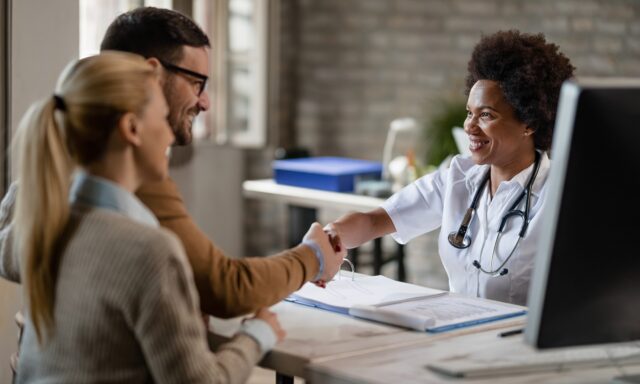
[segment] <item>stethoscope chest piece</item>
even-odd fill
[[[470,236],[466,235],[461,235],[459,232],[456,231],[452,232],[448,235],[448,240],[452,246],[458,249],[465,249],[469,247],[471,243],[471,239]]]

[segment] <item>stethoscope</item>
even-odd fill
[[[508,273],[508,269],[504,267],[512,256],[517,248],[521,240],[525,235],[529,222],[529,217],[531,190],[539,169],[541,156],[539,152],[535,150],[535,159],[534,168],[528,180],[525,188],[503,217],[500,225],[492,253],[489,270],[484,269],[478,260],[474,260],[472,265],[484,273],[494,276],[503,276]],[[471,243],[471,237],[466,234],[469,225],[473,219],[476,211],[481,194],[490,177],[490,169],[484,177],[479,187],[475,193],[471,204],[465,214],[458,230],[450,233],[448,239],[452,246],[459,249],[465,249],[469,247]],[[515,216],[523,218],[522,226],[515,245],[507,257],[496,270],[492,269],[493,261],[497,248],[499,242],[508,219]],[[525,197],[525,203],[524,212],[517,208]]]

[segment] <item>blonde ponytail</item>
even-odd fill
[[[140,113],[150,98],[149,81],[157,78],[156,70],[140,56],[118,52],[106,52],[71,64],[62,74],[58,83],[56,95],[34,104],[24,116],[17,133],[14,150],[18,157],[18,173],[19,187],[14,215],[14,227],[19,251],[22,257],[22,278],[27,292],[29,313],[40,344],[53,329],[55,321],[54,312],[57,272],[62,256],[70,214],[69,192],[74,164],[88,165],[101,159],[107,149],[108,141],[120,119],[127,112]]]
[[[23,257],[23,278],[28,294],[29,310],[38,339],[41,343],[46,331],[52,330],[56,272],[59,261],[59,241],[69,219],[68,195],[73,164],[67,151],[64,134],[54,116],[56,112],[54,100],[50,98],[32,106],[21,122],[16,139],[16,148],[18,156],[18,169],[20,186],[16,200],[15,227],[20,251]]]

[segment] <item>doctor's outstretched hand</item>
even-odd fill
[[[317,222],[312,224],[310,228],[303,238],[303,243],[306,242],[311,241],[317,245],[322,255],[324,266],[321,274],[317,280],[313,282],[320,286],[324,286],[324,283],[330,281],[340,268],[341,265],[346,254],[346,248],[340,243],[340,239],[337,237],[333,237],[322,229],[321,225]]]
[[[343,246],[349,249],[357,247],[373,239],[392,233],[396,231],[395,227],[391,219],[385,210],[381,208],[377,208],[368,212],[352,212],[325,226],[325,231],[332,234],[340,239]]]

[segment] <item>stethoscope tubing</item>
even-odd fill
[[[497,250],[497,246],[502,235],[507,222],[510,217],[517,216],[522,218],[523,222],[515,245],[505,260],[500,265],[497,269],[484,269],[478,260],[474,260],[472,265],[482,272],[494,276],[502,276],[508,274],[508,269],[504,268],[507,263],[515,252],[521,240],[525,235],[528,228],[531,199],[531,191],[539,170],[541,156],[537,150],[535,156],[534,168],[530,176],[524,189],[517,198],[503,217],[500,224],[492,252],[491,265]],[[458,249],[465,249],[469,247],[471,243],[471,237],[466,233],[471,222],[475,215],[481,194],[490,177],[490,169],[484,177],[479,187],[475,193],[471,204],[467,210],[458,230],[449,234],[448,239],[451,245]],[[524,211],[516,209],[525,198],[525,204]]]

